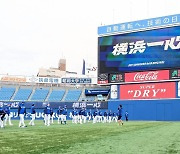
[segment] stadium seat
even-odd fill
[[[28,100],[28,99],[32,92],[32,89],[30,89],[20,88],[17,92],[13,100],[19,100],[23,101]]]
[[[52,90],[52,91],[48,99],[48,101],[61,101],[65,93],[65,90]]]
[[[78,101],[80,96],[82,92],[81,90],[69,90],[67,93],[66,97],[65,97],[64,101]]]
[[[44,101],[46,98],[48,94],[49,90],[50,89],[46,89],[38,88],[38,90],[37,88],[32,96],[31,100],[34,101]]]
[[[10,100],[14,93],[16,89],[17,88],[3,87],[0,89],[0,100]]]

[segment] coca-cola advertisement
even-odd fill
[[[175,98],[176,96],[176,83],[174,82],[165,82],[163,83],[142,84],[136,84],[124,85],[120,85],[120,99],[126,100],[127,99],[158,99]]]
[[[162,70],[158,71],[153,71],[139,72],[129,73],[125,73],[125,82],[141,82],[156,81],[169,80],[169,70]]]

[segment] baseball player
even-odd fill
[[[111,109],[108,114],[108,121],[110,124],[112,120],[112,116]]]
[[[60,105],[57,111],[58,120],[58,124],[59,124],[61,119],[63,119],[61,117],[62,113],[62,109]],[[61,123],[62,125],[62,120]]]
[[[0,127],[3,128],[4,128],[3,120],[6,114],[4,110],[1,108],[0,109]]]
[[[106,123],[107,122],[107,118],[108,114],[107,112],[109,111],[106,112],[105,110],[103,117],[103,123]]]
[[[53,124],[54,114],[52,107],[51,110],[50,116],[51,120],[52,125]]]
[[[84,114],[83,118],[85,124],[86,123],[87,117],[87,112],[85,107],[84,109],[83,116]]]
[[[24,117],[26,114],[26,108],[24,102],[23,102],[19,105],[18,112],[18,116],[20,117],[19,126],[20,127],[27,127],[24,122]]]
[[[63,121],[65,125],[66,123],[67,113],[67,109],[66,104],[63,109]]]
[[[123,110],[122,106],[121,104],[118,108],[118,123],[119,125],[123,125],[123,122],[121,118],[122,118]]]
[[[93,113],[93,123],[94,125],[97,121],[97,113],[96,109]]]
[[[48,103],[44,110],[45,118],[45,124],[46,126],[50,126],[50,117],[51,111],[50,104]]]
[[[79,110],[79,123],[82,124],[82,120],[83,108]]]
[[[76,109],[74,107],[72,113],[71,119],[72,117],[72,123],[75,123],[75,119]]]
[[[32,104],[31,109],[31,118],[32,118],[30,122],[29,121],[29,125],[34,126],[35,124],[34,125],[36,111],[35,110],[35,104]]]
[[[127,111],[126,110],[125,115],[126,121],[128,121],[128,119],[129,115]]]
[[[112,121],[118,122],[117,121],[117,114],[118,113],[114,112],[112,114]]]
[[[78,116],[79,118],[78,114],[78,110],[76,108],[74,111],[74,123],[77,124],[78,122]]]
[[[88,122],[90,122],[92,116],[91,109],[90,109],[88,113],[88,117],[87,115],[88,119]]]
[[[5,109],[6,110],[4,110],[6,114],[5,117],[4,124],[6,127],[7,124],[7,120],[9,123],[9,125],[13,125],[11,122],[11,111],[10,113],[11,104],[8,104]]]

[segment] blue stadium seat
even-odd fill
[[[31,100],[34,101],[44,101],[46,98],[48,94],[49,90],[50,89],[46,89],[38,88],[38,90],[37,88],[32,96]]]
[[[3,87],[0,89],[0,100],[10,100],[14,93],[16,89],[17,88]]]
[[[48,99],[48,101],[61,101],[65,93],[65,90],[52,90],[52,91]]]
[[[20,88],[17,92],[13,100],[19,100],[23,101],[28,100],[28,99],[32,92],[32,89],[30,89]]]
[[[69,90],[67,93],[66,97],[65,97],[64,101],[78,101],[80,96],[82,92],[81,90]]]

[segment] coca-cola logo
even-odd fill
[[[135,74],[134,79],[134,81],[148,81],[146,80],[150,81],[153,80],[157,80],[158,74],[157,70],[156,72],[153,71],[151,72],[146,73],[142,74],[144,73],[139,73]]]

